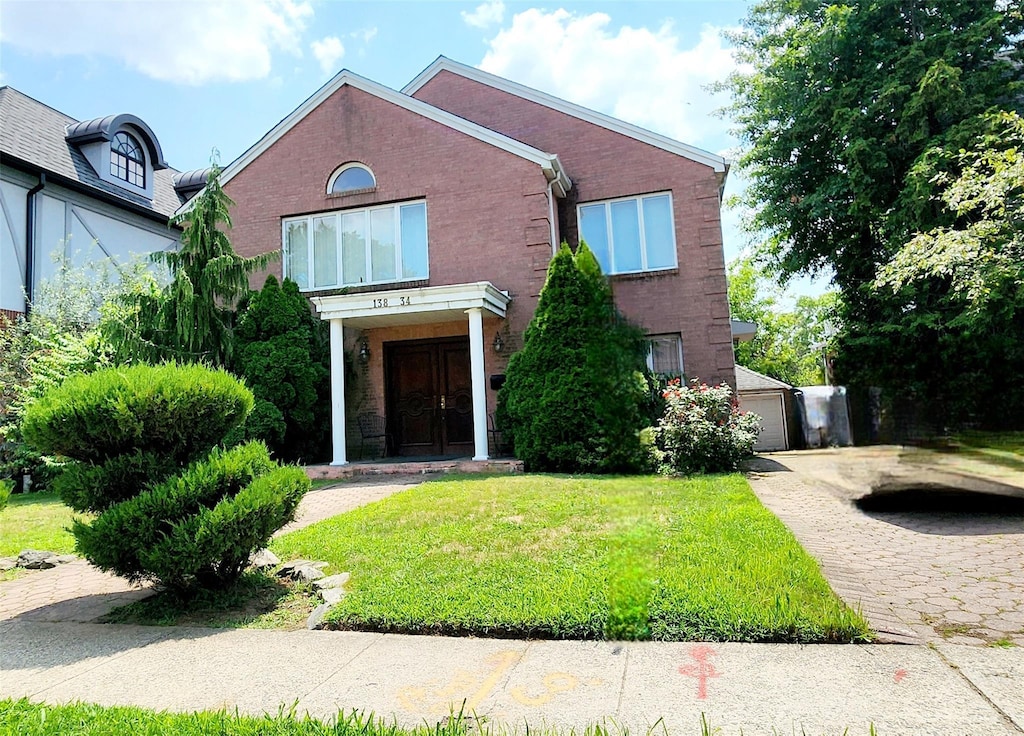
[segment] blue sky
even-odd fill
[[[723,31],[738,25],[749,4],[724,0],[657,2],[420,2],[343,2],[336,0],[115,0],[3,0],[0,4],[0,81],[81,120],[125,111],[140,116],[155,131],[169,164],[182,171],[207,165],[212,147],[218,148],[223,165],[234,159],[343,67],[398,90],[441,54],[573,101],[725,156],[734,155],[737,141],[728,135],[729,121],[712,116],[728,99],[708,92],[707,85],[723,78],[736,67]],[[726,259],[738,256],[748,239],[738,228],[739,212],[724,212]],[[736,192],[743,180],[733,172],[726,194]],[[820,291],[806,280],[794,286],[801,292]]]

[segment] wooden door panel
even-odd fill
[[[389,352],[389,423],[398,455],[425,455],[441,453],[441,441],[437,407],[438,370],[436,350],[426,345],[395,348]]]
[[[473,453],[473,439],[472,387],[468,340],[444,340],[419,343],[392,344],[385,346],[385,360],[387,369],[386,398],[388,423],[396,454],[407,456]]]
[[[443,369],[443,394],[446,398],[446,409],[444,413],[443,432],[445,445],[451,450],[471,450],[473,440],[472,386],[468,345],[463,344],[441,345],[441,362]]]

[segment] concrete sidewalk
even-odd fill
[[[339,710],[361,709],[408,725],[433,724],[460,708],[521,731],[542,726],[580,729],[600,722],[642,733],[655,724],[672,735],[699,734],[702,713],[722,735],[742,734],[866,734],[872,722],[880,736],[900,734],[1024,734],[1024,650],[960,646],[711,644],[527,641],[385,635],[355,632],[226,630],[8,621],[0,624],[0,695],[50,702],[80,701],[182,711],[223,708],[257,714],[291,706],[319,717],[331,717]]]

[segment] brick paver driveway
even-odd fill
[[[107,614],[115,608],[151,595],[149,587],[130,586],[125,580],[98,570],[83,560],[47,570],[32,572],[21,578],[0,584],[0,621],[16,618],[20,620],[58,622],[89,622]],[[291,531],[380,499],[423,481],[423,477],[378,476],[370,478],[340,482],[337,486],[310,491],[301,502],[294,522],[282,529],[281,533]]]
[[[884,641],[943,641],[966,644],[1012,643],[1024,647],[1024,516],[1023,505],[1011,497],[995,511],[977,512],[977,505],[951,509],[931,508],[932,490],[919,495],[916,509],[862,511],[855,502],[870,493],[869,478],[886,476],[896,455],[871,448],[845,448],[826,451],[777,453],[755,459],[749,478],[758,498],[790,528],[805,548],[821,562],[823,570],[836,592],[853,606],[857,604]]]

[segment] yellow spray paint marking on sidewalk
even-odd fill
[[[520,704],[530,706],[539,706],[550,702],[559,693],[571,691],[577,687],[580,681],[574,676],[567,673],[556,672],[549,674],[543,678],[544,691],[534,696],[529,695],[523,687],[515,687],[510,692],[513,699]]]
[[[522,653],[515,651],[501,651],[485,659],[487,669],[474,671],[459,670],[447,681],[436,680],[421,686],[407,686],[397,691],[396,696],[402,708],[410,713],[421,713],[426,712],[437,715],[446,715],[455,707],[460,707],[465,713],[472,713],[494,690],[503,677],[522,658]]]

